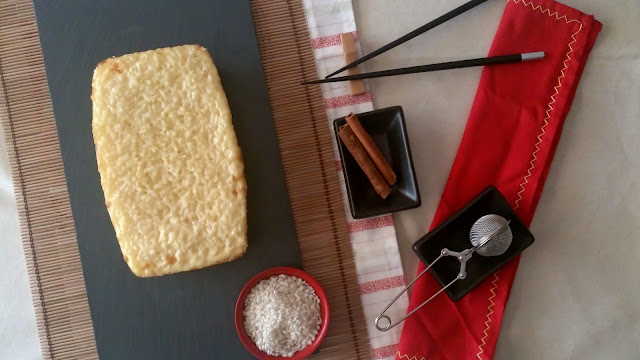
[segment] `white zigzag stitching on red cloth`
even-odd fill
[[[538,141],[535,145],[535,149],[532,154],[532,159],[530,162],[530,166],[520,185],[520,190],[517,194],[518,198],[515,202],[514,210],[519,208],[519,204],[523,197],[522,196],[525,190],[525,186],[528,182],[537,161],[537,154],[540,150],[540,145],[543,141],[543,137],[546,133],[545,128],[548,126],[551,113],[554,109],[553,105],[556,101],[556,97],[559,93],[559,90],[562,85],[562,80],[565,76],[565,71],[568,67],[568,62],[572,59],[570,55],[573,51],[573,44],[577,42],[576,35],[581,31],[583,24],[579,21],[574,19],[570,20],[565,15],[561,16],[556,12],[551,13],[550,9],[543,9],[540,5],[536,6],[531,1],[521,0],[511,0],[515,3],[520,3],[526,7],[530,7],[533,12],[537,10],[544,14],[546,13],[549,17],[554,17],[558,20],[564,20],[567,24],[575,22],[579,24],[578,30],[571,35],[572,41],[568,43],[569,49],[565,55],[566,59],[563,63],[563,67],[560,75],[557,79],[558,83],[554,88],[554,94],[550,96],[551,100],[547,105],[546,115],[537,137]],[[484,351],[483,347],[486,343],[490,327],[491,317],[493,311],[495,292],[499,278],[496,271],[494,275],[496,279],[492,282],[494,285],[491,290],[492,294],[489,300],[489,304],[486,317],[484,335],[479,346],[479,351],[477,354],[478,359],[482,360],[482,355]]]
[[[494,273],[494,278],[495,278],[492,282],[493,285],[490,291],[493,294],[488,299],[490,303],[488,307],[488,311],[486,316],[487,320],[485,322],[485,327],[484,332],[483,330],[484,335],[481,340],[482,342],[479,347],[479,351],[477,354],[478,359],[482,360],[481,356],[483,352],[483,347],[486,343],[486,340],[488,336],[488,332],[490,328],[491,316],[494,312],[493,308],[495,305],[494,299],[496,296],[495,290],[497,289],[497,282],[499,279],[498,274],[499,270]]]
[[[535,149],[532,155],[532,159],[526,175],[524,176],[523,181],[520,185],[520,190],[518,193],[518,198],[515,202],[514,210],[518,208],[527,183],[532,175],[532,171],[535,167],[535,164],[537,160],[537,154],[540,150],[540,145],[543,141],[543,137],[546,133],[545,129],[551,116],[551,113],[554,109],[553,105],[556,101],[556,97],[559,93],[559,90],[562,85],[562,80],[565,76],[565,71],[568,67],[568,62],[572,59],[570,55],[573,51],[573,44],[577,42],[576,35],[582,30],[582,23],[579,21],[574,19],[570,20],[565,15],[561,16],[557,12],[551,13],[549,9],[543,9],[540,5],[536,6],[531,2],[527,2],[524,0],[511,0],[515,3],[520,3],[526,7],[530,7],[533,11],[538,10],[542,13],[554,17],[558,20],[563,20],[568,24],[574,22],[578,23],[579,27],[577,31],[571,35],[572,41],[568,43],[569,49],[565,55],[566,59],[563,63],[563,68],[561,69],[561,73],[557,80],[558,84],[554,88],[554,93],[551,97],[550,101],[547,105],[546,116],[543,120],[539,135],[537,137],[538,141],[535,145]]]
[[[396,355],[397,359],[415,360],[427,360],[427,359],[423,357],[419,358],[416,356],[409,357],[407,354],[402,354],[398,351],[397,350]]]

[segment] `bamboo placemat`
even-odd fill
[[[15,190],[24,252],[26,260],[43,359],[73,358],[78,359],[97,359],[95,341],[83,276],[56,129],[39,40],[33,6],[30,1],[16,1],[9,0],[0,2],[0,78],[2,94],[0,113]]]
[[[331,307],[331,325],[329,334],[321,347],[319,357],[337,359],[371,358],[350,240],[336,171],[331,138],[326,122],[323,98],[319,87],[301,87],[300,82],[316,78],[316,70],[301,0],[253,0],[252,13],[264,69],[268,93],[273,115],[304,268],[322,284],[328,295]]]
[[[97,353],[63,167],[32,1],[20,0],[0,0],[0,119],[4,132],[15,189],[25,256],[28,270],[43,359],[97,359]],[[330,330],[317,357],[331,359],[371,359],[349,237],[333,157],[330,134],[327,128],[322,96],[318,87],[300,87],[299,82],[315,78],[316,71],[302,7],[299,0],[253,0],[252,9],[286,180],[304,268],[323,285],[331,303],[331,321]]]

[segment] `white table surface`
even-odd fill
[[[0,360],[35,359],[40,359],[41,355],[36,326],[34,310],[31,299],[26,266],[19,229],[18,216],[10,173],[4,137],[0,126],[0,275],[0,327]]]
[[[603,25],[583,74],[531,227],[537,241],[524,252],[506,311],[497,347],[496,360],[531,359],[640,359],[640,0],[561,0],[567,4],[595,16]],[[396,228],[407,279],[414,279],[418,261],[411,249],[411,244],[424,234],[431,222],[461,139],[480,77],[481,68],[370,80],[374,104],[378,108],[400,104],[404,109],[422,201],[420,208],[396,214]],[[487,53],[507,1],[491,0],[486,3],[368,62],[366,71],[379,70],[448,60],[483,56]],[[461,4],[467,0],[354,0],[354,9],[363,52],[369,52]]]
[[[595,16],[604,24],[585,70],[563,132],[531,229],[537,242],[523,254],[520,267],[505,314],[495,359],[639,359],[640,353],[640,118],[640,0],[563,0],[568,4]],[[399,105],[404,107],[422,199],[422,207],[395,215],[399,242],[407,279],[414,277],[417,261],[410,249],[412,243],[424,234],[434,214],[462,135],[482,69],[466,69],[453,71],[373,80],[370,84],[376,107]],[[0,136],[0,315],[0,360],[41,358],[20,236],[15,203],[4,143]],[[467,13],[367,63],[368,71],[483,55],[487,53],[505,4],[505,0],[492,0]],[[362,46],[365,52],[373,50],[467,0],[353,0]]]

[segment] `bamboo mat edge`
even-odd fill
[[[33,5],[30,1],[9,0],[0,3],[0,77],[2,96],[0,100],[0,114],[14,186],[20,224],[20,229],[43,359],[98,359],[76,237],[58,139],[39,40]]]
[[[317,74],[302,2],[298,0],[253,0],[252,13],[265,74],[265,79],[275,125],[304,268],[322,284],[328,294],[331,306],[331,325],[329,333],[322,346],[319,357],[337,359],[370,359],[371,356],[354,261],[335,164],[332,142],[325,111],[323,98],[319,86],[300,86],[301,81],[316,79]],[[313,153],[305,162],[300,162],[300,154]]]
[[[27,0],[5,0],[0,3],[0,117],[7,146],[20,222],[20,228],[43,359],[98,359],[97,353],[61,156],[32,2]],[[315,78],[316,71],[301,2],[288,0],[253,0],[251,6],[275,125],[304,268],[322,284],[329,297],[331,305],[330,330],[317,357],[335,359],[362,359],[371,358],[353,258],[333,155],[331,140],[319,86],[303,88],[298,85],[301,81]],[[307,161],[300,161],[300,154],[305,154]]]

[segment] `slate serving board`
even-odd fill
[[[252,276],[269,267],[280,266],[300,267],[301,263],[272,120],[248,0],[190,1],[165,0],[161,1],[59,1],[35,0],[35,7],[48,80],[56,121],[98,350],[101,359],[247,359],[251,358],[238,339],[233,322],[235,302],[242,287]],[[238,260],[200,270],[147,279],[137,278],[130,272],[122,257],[105,206],[97,169],[91,130],[91,81],[93,69],[103,59],[128,53],[182,44],[200,44],[210,51],[218,69],[228,98],[238,139],[243,152],[248,190],[248,228],[249,246],[246,255]]]

